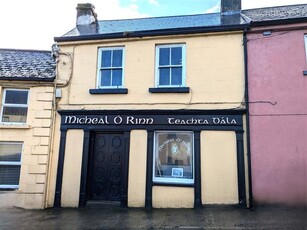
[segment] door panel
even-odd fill
[[[89,198],[93,200],[121,201],[122,179],[122,164],[124,145],[124,138],[123,134],[112,134],[96,133],[94,137],[94,146],[92,156],[90,191]]]

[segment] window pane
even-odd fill
[[[101,73],[101,86],[110,86],[111,84],[111,70],[102,70]]]
[[[160,68],[159,71],[159,85],[170,85],[170,68]]]
[[[176,68],[178,67],[174,68],[171,68],[171,85],[182,85],[182,68],[180,67]]]
[[[106,51],[102,51],[101,62],[101,67],[111,67],[111,51],[109,50],[104,50]]]
[[[10,165],[0,165],[0,185],[17,185],[19,184],[20,170],[20,166]]]
[[[112,67],[122,67],[122,54],[123,54],[122,50],[114,50],[113,52],[112,63]]]
[[[182,65],[182,48],[180,47],[174,47],[172,48],[171,49],[171,64],[174,65]]]
[[[113,70],[112,82],[112,86],[121,86],[122,84],[122,70],[120,69],[117,69]]]
[[[3,106],[2,122],[6,122],[21,123],[26,123],[27,113],[27,108],[15,107],[6,107],[8,106],[4,107]]]
[[[159,51],[159,66],[168,65],[170,65],[170,48],[160,48]]]
[[[0,161],[9,161],[20,162],[21,157],[22,145],[23,144],[10,144],[0,143]]]
[[[162,182],[171,182],[184,183],[188,182],[189,183],[193,182],[194,175],[193,174],[193,132],[173,132],[155,132],[155,151],[154,180]]]
[[[27,104],[28,95],[28,91],[22,91],[10,90],[6,90],[6,94],[5,103],[14,104]]]

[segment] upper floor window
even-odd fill
[[[28,90],[14,89],[5,89],[3,95],[2,107],[1,112],[1,122],[10,123],[26,123],[27,118],[28,104]]]
[[[109,47],[107,48],[100,48],[99,50],[98,67],[98,88],[119,88],[123,87],[123,77],[124,71],[123,67],[124,59],[124,48],[122,47]]]
[[[185,44],[175,44],[173,45],[162,45],[156,46],[156,87],[181,87],[185,86]]]
[[[0,190],[1,188],[8,189],[14,189],[18,188],[19,184],[20,173],[21,161],[22,143],[20,142],[0,142]]]

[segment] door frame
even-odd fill
[[[81,175],[80,192],[79,203],[79,207],[85,207],[89,196],[90,188],[91,172],[92,162],[94,151],[94,138],[97,133],[110,134],[123,134],[124,140],[124,146],[122,162],[122,173],[121,190],[121,194],[120,205],[123,207],[127,207],[128,199],[128,184],[129,162],[129,153],[130,135],[130,131],[118,130],[120,131],[108,130],[110,131],[104,130],[84,130],[84,141],[82,161]]]

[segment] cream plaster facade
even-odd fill
[[[131,133],[131,138],[129,166],[128,190],[128,207],[145,207],[145,203],[146,173],[147,151],[147,130],[133,130]]]
[[[83,139],[83,130],[69,130],[67,134],[66,151],[64,162],[63,187],[62,185],[62,205],[65,207],[78,207],[79,203],[79,190],[80,186],[81,166],[82,159]]]
[[[202,200],[203,204],[234,204],[238,202],[237,158],[236,139],[235,132],[229,131],[203,131],[201,134],[201,148],[202,152],[201,157],[202,173],[201,177],[202,181]]]
[[[194,206],[194,188],[174,187],[154,186],[153,189],[153,204],[152,204],[154,208],[193,208]]]
[[[53,122],[54,112],[53,108],[54,102],[54,90],[53,83],[32,82],[11,82],[1,81],[0,92],[0,98],[2,99],[4,89],[29,89],[28,104],[28,111],[26,124],[15,125],[3,123],[0,124],[0,142],[23,142],[23,147],[21,157],[21,168],[20,172],[19,189],[12,191],[0,191],[0,206],[2,207],[13,206],[25,208],[38,209],[45,208],[47,186],[49,167],[49,155],[53,130]]]
[[[57,105],[58,110],[90,111],[95,110],[167,110],[171,111],[182,110],[240,110],[245,109],[244,88],[245,84],[244,69],[243,33],[239,32],[213,33],[203,34],[119,39],[92,41],[62,42],[58,44],[61,51],[58,63],[58,70],[57,83],[67,86],[61,87],[62,96]],[[235,132],[229,131],[210,131],[202,130],[201,135],[201,170],[202,204],[227,204],[238,203],[238,187],[236,153],[237,149]],[[161,44],[186,44],[186,86],[190,88],[190,92],[181,94],[174,93],[162,94],[149,93],[148,89],[155,86],[155,46]],[[128,89],[128,94],[107,94],[93,95],[89,93],[89,89],[95,89],[97,84],[97,67],[98,47],[124,47],[125,52],[124,67],[124,82],[123,87]],[[147,134],[147,130],[131,130],[130,138],[128,188],[128,207],[145,207],[146,190]],[[64,207],[70,206],[78,207],[80,182],[69,182],[69,178],[80,179],[83,132],[78,130],[72,132],[68,131],[69,143],[66,150],[61,203]],[[152,186],[152,206],[156,208],[190,208],[194,206],[194,188],[170,186]],[[60,116],[57,112],[55,122],[55,131],[48,189],[48,206],[54,206],[54,201],[60,141]],[[78,148],[73,151],[72,147],[68,147],[73,143],[77,143]],[[246,196],[248,196],[248,185],[246,185]],[[247,163],[244,169],[247,173]],[[74,194],[72,198],[68,196]]]
[[[58,82],[65,82],[69,81],[69,86],[63,89],[63,96],[57,107],[61,110],[76,109],[88,110],[111,109],[226,109],[240,109],[244,108],[244,73],[243,42],[243,34],[239,32],[237,33],[224,33],[188,36],[176,36],[157,38],[123,39],[105,40],[97,42],[93,42],[63,43],[59,44],[62,52],[66,54],[61,56],[58,66]],[[152,94],[148,92],[148,88],[155,87],[155,46],[161,44],[186,44],[186,86],[191,88],[190,94]],[[88,90],[96,88],[98,47],[117,47],[119,46],[124,47],[125,51],[124,70],[124,87],[128,89],[128,94],[124,95],[90,95]],[[68,54],[72,59],[68,59]]]

